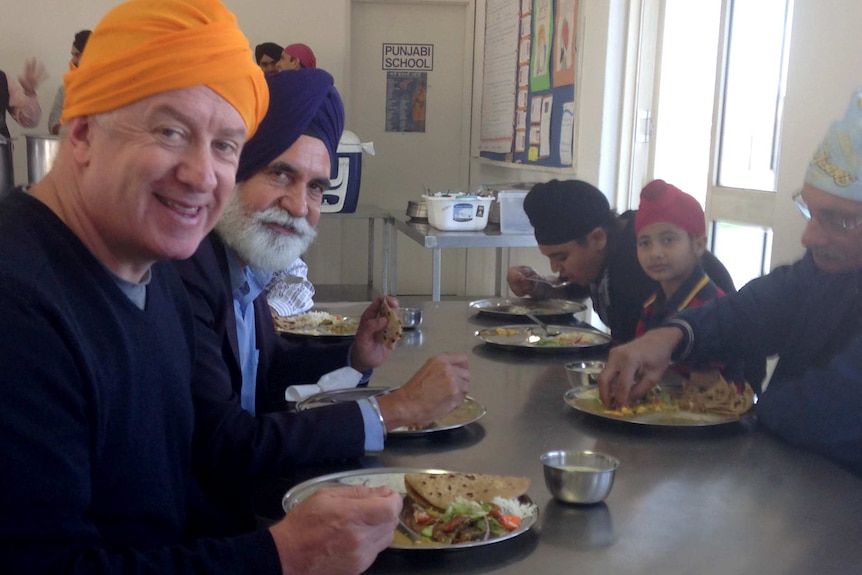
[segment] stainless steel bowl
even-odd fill
[[[405,308],[399,308],[401,322],[404,329],[416,329],[422,322],[422,308],[411,308],[407,307]]]
[[[581,361],[566,363],[565,368],[570,384],[575,387],[580,386],[596,385],[598,383],[597,378],[606,365],[604,361]]]
[[[424,201],[408,201],[408,205],[406,215],[412,219],[417,220],[428,220],[427,203]]]
[[[613,485],[615,474],[620,461],[608,455],[590,451],[551,451],[542,455],[540,459],[543,465],[545,482],[547,487],[555,499],[566,503],[591,504],[603,501],[609,494]]]

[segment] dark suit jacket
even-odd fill
[[[295,473],[297,467],[323,461],[359,457],[364,453],[364,428],[360,410],[354,402],[299,412],[285,412],[284,390],[289,385],[315,382],[322,374],[346,365],[347,347],[289,342],[276,333],[264,294],[254,301],[257,347],[260,351],[256,401],[258,416],[253,416],[241,407],[240,396],[242,381],[236,332],[236,324],[226,249],[219,237],[214,232],[204,240],[191,258],[175,263],[189,294],[195,318],[196,355],[192,386],[195,411],[194,469],[210,497],[228,508],[235,507],[242,494],[248,491],[253,481]]]

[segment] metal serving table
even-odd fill
[[[366,204],[359,202],[354,212],[322,212],[320,217],[328,219],[368,219],[367,290],[368,295],[372,293],[373,287],[375,244],[375,220],[380,218],[383,222],[382,255],[382,275],[381,290],[383,294],[390,294],[390,265],[391,259],[390,250],[393,243],[391,239],[394,235],[392,229],[393,217],[389,212],[378,206],[371,204]]]
[[[432,250],[432,301],[440,301],[441,261],[441,249],[460,248],[496,248],[496,272],[495,295],[500,296],[502,289],[502,248],[525,247],[536,247],[537,243],[533,234],[502,234],[497,226],[488,226],[484,231],[443,231],[432,228],[430,224],[407,221],[394,216],[392,222],[397,230],[424,247]],[[396,294],[397,261],[394,257],[392,261],[391,294]],[[396,254],[397,234],[392,234],[391,253]]]
[[[402,385],[430,355],[457,350],[470,356],[471,395],[488,407],[485,418],[460,429],[416,439],[390,437],[383,453],[352,463],[352,468],[388,466],[443,469],[524,476],[531,478],[529,494],[541,511],[534,529],[511,540],[461,551],[383,551],[368,573],[476,574],[501,573],[522,575],[555,574],[705,574],[750,573],[783,575],[858,572],[862,563],[862,479],[819,456],[791,447],[763,432],[750,420],[714,428],[648,428],[592,418],[567,406],[562,397],[569,386],[563,365],[577,355],[526,354],[490,348],[473,335],[476,329],[502,322],[474,314],[466,302],[424,303],[424,322],[419,330],[407,331],[387,363],[375,372],[372,385]],[[544,486],[540,454],[552,449],[588,449],[609,453],[621,460],[612,492],[604,503],[591,506],[566,505],[554,501]],[[342,469],[306,470],[308,476]]]

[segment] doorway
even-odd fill
[[[381,206],[397,217],[404,217],[409,200],[419,201],[424,190],[466,189],[469,182],[469,148],[471,121],[475,0],[439,1],[409,1],[355,0],[351,3],[349,87],[346,91],[347,129],[356,133],[363,142],[374,141],[375,155],[363,157],[360,200]],[[426,71],[424,131],[419,131],[418,125],[400,125],[392,120],[393,90],[391,70],[384,69],[384,44],[433,46],[433,68]],[[431,294],[431,251],[400,235],[397,248],[398,292],[404,294]],[[447,250],[443,258],[442,289],[443,294],[463,294],[470,255],[464,250]],[[344,242],[344,257],[361,263],[353,274],[364,274],[362,247]],[[348,255],[355,250],[356,258]]]

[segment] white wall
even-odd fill
[[[29,0],[25,2],[4,2],[3,15],[0,19],[0,68],[14,78],[19,74],[26,58],[35,56],[42,60],[50,75],[37,93],[43,110],[43,118],[38,128],[24,130],[10,120],[9,124],[13,137],[19,136],[14,150],[16,183],[27,183],[26,146],[22,135],[28,133],[47,134],[47,119],[55,93],[67,69],[73,35],[81,29],[91,29],[106,12],[122,2],[118,0]],[[332,73],[340,90],[347,84],[346,74],[350,0],[316,0],[312,2],[297,0],[263,0],[251,2],[242,0],[224,0],[224,4],[236,14],[238,22],[252,45],[270,40],[283,45],[300,41],[311,46],[315,52],[319,66]]]
[[[779,193],[788,200],[779,202],[776,216],[788,224],[776,230],[773,264],[795,260],[801,253],[799,238],[803,225],[788,198],[801,184],[806,164],[830,121],[842,115],[852,90],[862,85],[862,35],[858,31],[858,22],[862,21],[862,3],[855,0],[796,0],[779,171]],[[475,159],[471,163],[471,184],[523,180],[545,181],[554,177],[577,177],[595,183],[612,198],[618,185],[615,179],[619,133],[619,65],[626,39],[621,38],[629,0],[581,0],[582,20],[581,70],[577,124],[577,168],[567,171],[531,171],[497,167]],[[29,55],[41,58],[52,75],[38,91],[45,117],[36,133],[45,133],[49,108],[68,62],[72,35],[81,28],[91,28],[106,11],[120,2],[113,0],[30,0],[26,2],[6,2],[0,26],[0,67],[15,77]],[[262,0],[256,1],[226,0],[252,44],[270,40],[284,44],[301,40],[314,48],[320,66],[332,72],[340,89],[349,84],[348,56],[350,0]],[[22,138],[15,151],[16,182],[26,181],[26,151]],[[545,264],[534,250],[514,250],[513,258],[541,265]],[[25,133],[10,121],[13,136]],[[484,1],[477,2],[477,11],[484,14]],[[364,262],[356,262],[358,269],[364,274]],[[481,32],[476,35],[477,45],[482,46]]]
[[[803,251],[799,241],[805,223],[789,198],[801,188],[807,164],[831,122],[843,116],[853,91],[862,86],[862,35],[857,24],[862,21],[862,3],[855,0],[795,0],[795,6],[782,137],[779,162],[778,187],[781,199],[776,206],[776,220],[787,223],[783,226],[775,228],[773,266],[791,262],[801,256]]]

